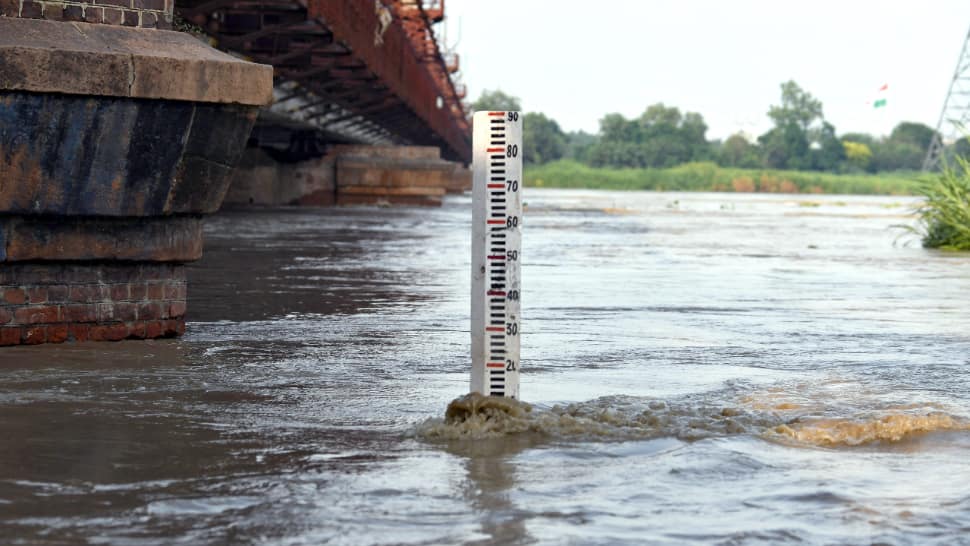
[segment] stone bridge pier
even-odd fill
[[[202,256],[202,217],[219,209],[228,186],[230,171],[241,155],[259,107],[271,101],[272,67],[246,62],[216,51],[188,34],[170,31],[173,0],[102,0],[68,1],[0,0],[0,345],[173,336],[183,333],[186,308],[185,264]]]

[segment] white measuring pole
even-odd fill
[[[519,112],[475,112],[473,120],[473,201],[471,313],[472,364],[471,391],[483,394],[519,399],[521,304],[520,270],[522,209],[522,121]]]

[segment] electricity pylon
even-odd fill
[[[923,171],[935,170],[938,166],[946,143],[967,137],[970,126],[970,30],[968,30],[944,104],[936,129],[935,135],[927,152],[923,165]]]

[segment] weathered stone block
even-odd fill
[[[6,251],[0,262],[51,260],[67,261],[82,260],[175,261],[181,262],[195,260],[201,257],[203,245],[202,221],[197,217],[153,218],[109,218],[33,216],[0,217],[0,239],[6,239]]]
[[[0,133],[0,211],[15,214],[89,215],[104,216],[148,216],[207,213],[217,210],[228,186],[231,167],[244,147],[244,140],[228,138],[228,134],[246,134],[256,118],[251,108],[172,101],[152,101],[0,92],[0,125],[10,129]],[[211,130],[231,141],[217,145],[202,145],[203,135]],[[186,150],[171,143],[187,142],[195,144],[196,155],[186,155]],[[216,160],[203,155],[212,151]]]
[[[213,213],[218,210],[225,196],[230,181],[231,167],[196,156],[186,156],[180,163],[166,205],[166,210],[179,211],[191,211],[195,213]]]
[[[328,157],[294,163],[277,162],[264,152],[255,148],[248,148],[244,152],[237,166],[231,176],[231,181],[224,203],[226,207],[254,205],[261,206],[292,205],[315,206],[326,206],[333,205],[335,200],[335,167],[334,160]]]
[[[100,5],[114,6],[118,7],[129,8],[131,7],[131,0],[94,0],[92,3]]]
[[[50,21],[64,21],[64,5],[57,3],[45,3],[43,6],[43,18]]]
[[[136,9],[145,10],[161,11],[165,11],[166,7],[166,3],[165,0],[133,0],[132,7]]]
[[[63,13],[63,17],[65,21],[73,21],[80,22],[85,21],[83,7],[79,5],[65,5]]]
[[[82,31],[66,32],[52,21],[0,18],[0,90],[16,90],[33,92],[158,99],[258,106],[272,101],[272,67],[243,61],[213,49],[184,33],[168,31],[147,33],[132,28],[104,25],[85,26]],[[105,22],[120,24],[124,21],[123,10],[104,7]],[[39,9],[41,3],[25,0],[23,9]]]
[[[124,21],[125,11],[121,9],[109,8],[103,8],[103,23],[110,25],[121,25]]]
[[[385,146],[363,145],[337,145],[330,150],[332,154],[339,157],[359,157],[382,158],[397,160],[440,160],[440,148],[432,146]]]
[[[158,28],[158,17],[155,13],[147,12],[143,12],[141,15],[141,27],[153,29],[154,28]]]
[[[91,6],[88,6],[84,8],[83,18],[84,16],[84,22],[91,23],[99,24],[103,22],[103,16],[104,12],[103,8]]]
[[[20,16],[26,18],[39,18],[43,17],[43,6],[40,2],[33,0],[23,0],[21,7]]]

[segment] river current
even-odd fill
[[[970,544],[970,255],[926,250],[894,225],[911,224],[912,198],[528,190],[523,240],[522,404],[495,405],[467,399],[448,404],[468,392],[470,198],[449,197],[441,209],[391,208],[284,209],[221,213],[207,221],[205,258],[190,267],[188,332],[179,340],[9,348],[0,352],[0,544],[502,544]]]

